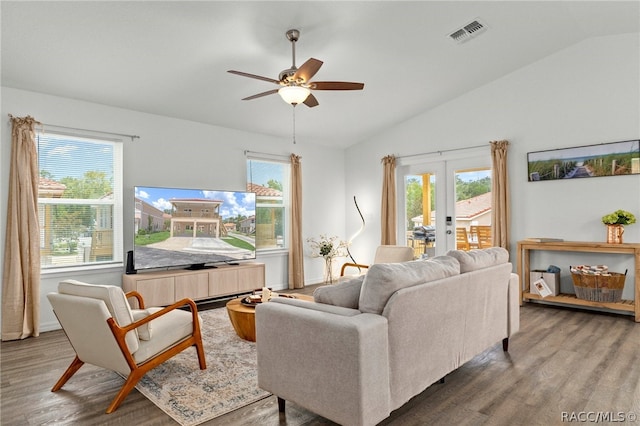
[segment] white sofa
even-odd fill
[[[287,399],[335,422],[348,426],[377,424],[410,399],[472,358],[501,341],[506,352],[508,340],[519,329],[518,276],[513,274],[507,251],[500,247],[466,252],[456,251],[428,260],[372,265],[365,276],[332,286],[318,288],[314,294],[317,303],[283,298],[256,307],[258,386],[277,396],[281,412]]]

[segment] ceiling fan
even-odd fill
[[[292,45],[292,64],[291,68],[283,70],[279,75],[278,80],[253,74],[232,70],[228,70],[229,73],[270,82],[280,86],[280,89],[274,89],[244,98],[242,100],[250,100],[277,93],[288,103],[294,106],[302,102],[309,107],[314,107],[318,105],[318,101],[311,92],[314,90],[362,90],[364,87],[364,83],[332,81],[319,81],[315,82],[309,81],[318,71],[324,62],[314,58],[310,58],[298,68],[295,66],[295,44],[298,40],[300,35],[300,31],[296,29],[291,29],[286,32],[286,36]]]

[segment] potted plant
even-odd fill
[[[636,222],[635,216],[630,212],[623,210],[617,210],[612,213],[606,215],[602,217],[602,221],[607,227],[607,243],[618,244],[624,243],[623,242],[624,225],[629,225]]]
[[[336,257],[341,257],[346,256],[346,252],[348,243],[340,239],[336,236],[319,235],[321,236],[318,238],[308,238],[307,241],[312,250],[311,257],[323,257],[325,261],[325,283],[333,283],[333,259]]]

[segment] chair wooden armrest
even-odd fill
[[[369,265],[360,264],[354,263],[346,263],[342,265],[341,269],[340,276],[344,276],[344,272],[347,267],[367,268],[369,268]]]
[[[130,291],[125,294],[125,297],[128,299],[133,297],[137,300],[139,309],[145,309],[143,297],[139,292],[135,291]]]
[[[128,332],[141,326],[167,313],[180,308],[187,304],[192,315],[193,325],[193,331],[195,335],[196,329],[199,335],[200,331],[200,325],[198,315],[197,306],[194,301],[188,298],[185,298],[139,320],[132,323],[125,327],[121,327],[114,323],[116,327],[122,331],[123,336]]]

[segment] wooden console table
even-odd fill
[[[539,242],[523,240],[517,242],[517,272],[520,278],[520,303],[530,300],[541,300],[572,305],[595,307],[634,313],[636,322],[640,322],[640,244],[631,243],[617,244],[612,244],[592,242]],[[598,302],[579,299],[574,294],[561,294],[557,296],[548,296],[543,299],[539,295],[530,292],[530,254],[531,250],[574,252],[589,252],[634,255],[634,300],[623,300],[619,302]]]

